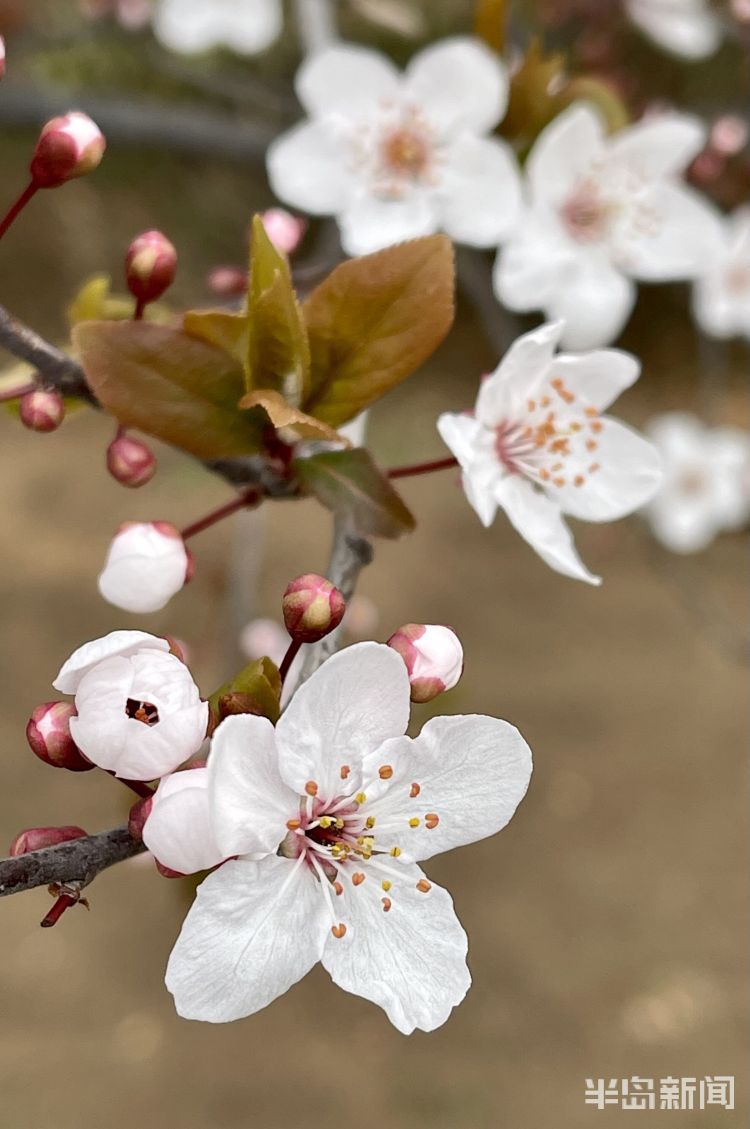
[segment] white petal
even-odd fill
[[[416,1028],[430,1032],[446,1022],[452,1009],[462,1001],[472,982],[466,963],[468,943],[448,892],[433,883],[427,894],[416,889],[416,883],[425,879],[418,866],[404,866],[404,878],[395,884],[389,912],[384,912],[379,893],[370,880],[353,890],[348,887],[346,900],[347,932],[341,939],[329,936],[321,961],[337,985],[382,1007],[395,1027],[404,1034],[409,1034]]]
[[[721,26],[715,15],[706,8],[704,0],[689,2],[678,0],[627,0],[627,6],[631,19],[659,45],[676,54],[689,59],[705,58],[717,50],[721,37]]]
[[[288,204],[313,214],[335,214],[344,208],[353,191],[353,180],[348,165],[346,138],[326,122],[311,121],[302,123],[283,134],[270,144],[266,157],[269,180],[274,193]]]
[[[168,50],[179,53],[193,54],[207,49],[215,45],[215,17],[210,5],[201,0],[160,0],[153,17],[153,28],[155,36]]]
[[[402,199],[383,199],[370,195],[360,193],[345,206],[339,217],[342,245],[347,254],[354,256],[365,255],[403,241],[431,234],[438,228],[437,205],[427,190],[416,188]]]
[[[601,579],[588,571],[576,551],[571,533],[564,521],[560,509],[544,494],[518,475],[510,475],[503,478],[498,485],[496,495],[498,504],[502,506],[515,529],[551,568],[565,575],[594,584],[601,584]]]
[[[276,851],[287,832],[286,821],[298,815],[299,799],[282,781],[279,772],[274,728],[267,719],[250,715],[239,715],[226,718],[214,733],[208,765],[211,818],[215,836],[226,856],[249,853]]]
[[[320,797],[328,800],[340,794],[342,782],[341,766],[349,766],[351,771],[347,779],[350,791],[355,791],[363,756],[389,739],[404,734],[409,720],[410,688],[406,667],[398,654],[385,645],[363,642],[346,648],[329,658],[310,679],[297,690],[275,729],[281,777],[300,795],[305,795],[305,785],[311,781],[317,783]]]
[[[316,879],[306,866],[277,856],[270,856],[258,862],[245,860],[229,861],[202,883],[169,959],[165,984],[174,997],[176,1008],[181,1017],[218,1023],[235,1020],[258,1012],[300,980],[321,957],[330,924]]]
[[[154,796],[151,810],[143,829],[143,841],[150,852],[165,866],[180,873],[191,874],[215,866],[227,857],[219,848],[212,834],[209,816],[208,791],[208,773],[206,768],[197,768],[175,773],[162,779]]]
[[[77,649],[63,665],[53,683],[54,688],[64,694],[74,694],[83,676],[104,659],[116,656],[129,656],[145,649],[169,652],[169,643],[165,639],[140,631],[117,630],[110,633],[106,636],[83,645]]]
[[[226,45],[239,54],[253,55],[263,51],[277,39],[281,32],[283,24],[283,14],[280,0],[224,0],[223,40]]]
[[[343,438],[348,439],[353,447],[361,447],[366,445],[365,440],[369,411],[365,410],[356,416],[346,424],[337,428],[338,432]]]
[[[553,367],[554,376],[563,378],[570,392],[590,405],[602,412],[615,401],[621,393],[634,384],[640,375],[641,367],[639,359],[631,354],[619,349],[603,349],[581,354],[560,354],[555,359]]]
[[[339,44],[318,52],[311,57],[300,67],[295,80],[295,88],[300,101],[310,115],[316,117],[327,115],[358,117],[364,112],[377,107],[381,101],[392,99],[398,94],[401,82],[399,72],[388,58],[375,50],[350,44]]]
[[[520,312],[546,308],[559,289],[564,287],[576,257],[568,239],[564,238],[558,219],[548,210],[539,208],[533,211],[527,210],[519,216],[516,235],[501,250],[496,260],[493,275],[493,285],[496,296],[507,309]]]
[[[639,176],[650,180],[676,175],[682,172],[702,149],[707,138],[707,128],[700,119],[691,115],[670,113],[645,119],[617,132],[609,142],[608,160],[618,160],[626,164]]]
[[[575,103],[554,119],[539,135],[528,157],[526,168],[534,202],[544,201],[558,203],[565,199],[578,182],[589,174],[592,165],[605,152],[605,127],[601,115],[588,103]]]
[[[723,529],[735,529],[744,525],[750,515],[750,433],[733,427],[710,428],[707,437],[707,452],[708,462],[713,471],[714,497],[714,511]]]
[[[437,717],[429,721],[416,739],[404,738],[390,742],[365,761],[365,778],[377,776],[378,767],[386,762],[394,771],[382,795],[366,807],[366,814],[376,816],[375,832],[380,850],[382,835],[388,848],[398,845],[405,860],[423,860],[440,853],[491,836],[506,826],[527,791],[532,769],[531,751],[518,730],[504,720],[478,715]],[[427,813],[438,815],[439,823],[430,830],[424,821]],[[419,794],[412,799],[411,792],[413,784],[419,784]],[[414,829],[408,822],[415,817],[422,822]]]
[[[654,222],[640,234],[632,227],[630,236],[622,242],[618,251],[618,258],[622,268],[634,277],[646,281],[664,281],[698,277],[721,250],[722,242],[722,230],[718,213],[705,197],[693,189],[676,184],[660,183],[652,186],[643,196],[643,205],[654,217]]]
[[[496,246],[509,236],[517,224],[521,206],[521,182],[517,159],[509,145],[497,139],[477,138],[464,133],[452,143],[445,153],[445,165],[441,170],[438,192],[439,225],[456,241],[480,247]]]
[[[475,408],[477,418],[486,428],[494,428],[504,421],[518,417],[519,411],[525,413],[525,402],[547,376],[555,354],[555,350],[565,330],[564,324],[558,321],[544,324],[516,339],[510,347],[495,371],[481,382]]]
[[[616,420],[605,417],[601,420],[602,430],[597,436],[598,447],[594,456],[599,469],[592,473],[586,471],[592,456],[585,457],[580,469],[584,482],[577,488],[573,481],[577,471],[574,464],[567,466],[566,483],[562,488],[555,488],[554,496],[564,513],[585,520],[599,522],[616,520],[642,507],[655,495],[663,479],[662,460],[656,447],[638,433]]]
[[[493,523],[497,509],[497,503],[495,499],[496,485],[502,474],[500,467],[485,460],[476,463],[462,475],[462,485],[468,501],[477,514],[483,525],[487,528]]]
[[[482,427],[478,420],[471,415],[460,413],[443,413],[438,418],[436,426],[440,436],[464,469],[470,465],[474,459],[478,437]]]
[[[632,282],[601,257],[581,256],[564,284],[546,305],[547,316],[564,319],[565,328],[562,338],[563,346],[576,350],[593,349],[607,344],[616,339],[630,316],[636,297],[636,288]]]
[[[440,41],[424,49],[409,63],[405,78],[405,96],[426,111],[431,121],[443,135],[465,129],[475,133],[488,133],[503,118],[507,106],[508,82],[505,68],[494,53],[479,40],[458,37]]]
[[[703,550],[712,542],[720,530],[708,496],[702,495],[693,498],[682,496],[670,490],[657,496],[646,512],[652,531],[658,540],[670,551],[687,554]]]

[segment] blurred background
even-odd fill
[[[333,988],[321,968],[254,1019],[218,1028],[178,1020],[162,980],[167,957],[193,892],[188,882],[164,880],[144,858],[108,870],[90,890],[91,912],[73,908],[53,931],[38,929],[50,899],[44,890],[1,901],[0,1126],[4,1129],[118,1129],[159,1124],[187,1129],[277,1129],[308,1122],[405,1129],[567,1129],[619,1123],[623,1112],[584,1106],[585,1078],[737,1075],[736,1110],[639,1114],[636,1124],[747,1125],[746,1036],[748,889],[746,544],[741,534],[724,536],[699,556],[677,557],[656,546],[640,519],[574,530],[583,559],[606,580],[598,591],[552,573],[501,519],[484,531],[450,471],[402,484],[420,525],[403,543],[380,543],[358,590],[372,601],[373,636],[385,640],[403,621],[448,622],[459,632],[467,655],[464,679],[434,712],[483,712],[507,718],[521,729],[535,752],[536,770],[528,797],[501,836],[430,862],[429,875],[450,889],[469,938],[474,989],[444,1028],[403,1038],[376,1007]],[[9,78],[0,88],[0,151],[7,202],[22,186],[38,125],[53,112],[98,106],[110,148],[96,175],[38,198],[3,242],[0,302],[54,341],[66,341],[65,307],[93,272],[110,273],[118,290],[125,247],[140,230],[158,226],[177,244],[180,260],[173,307],[213,304],[205,277],[216,264],[244,262],[249,215],[272,204],[261,161],[263,145],[295,112],[288,82],[300,55],[291,32],[259,58],[169,56],[146,31],[128,32],[106,14],[90,20],[74,2],[0,2],[0,28],[8,37]],[[240,515],[196,539],[197,577],[166,609],[139,622],[101,601],[93,585],[114,528],[126,519],[167,519],[182,526],[227,499],[228,486],[175,452],[159,447],[159,474],[142,491],[124,491],[103,470],[111,422],[83,409],[51,436],[27,433],[9,412],[0,418],[0,612],[2,619],[0,841],[7,844],[22,827],[72,822],[94,832],[126,817],[129,794],[102,774],[67,775],[41,764],[27,748],[23,731],[32,707],[52,696],[50,681],[75,646],[116,628],[137,626],[185,640],[197,681],[208,692],[234,671],[241,628],[254,616],[279,617],[281,593],[291,576],[326,567],[331,522],[313,502],[267,505],[259,515]],[[430,363],[372,412],[371,447],[383,467],[445,455],[434,426],[438,412],[471,405],[478,377],[529,321],[508,318],[483,290],[488,258],[464,256],[456,329]],[[659,411],[686,407],[710,421],[747,426],[748,349],[701,342],[688,316],[687,288],[671,286],[645,293],[622,343],[644,359],[644,377],[615,410],[637,426]],[[462,0],[341,4],[345,32],[407,57],[422,41],[471,26],[473,6]],[[635,52],[647,87],[658,77],[711,116],[742,100],[723,55],[688,76],[623,26],[622,51]],[[551,40],[589,51],[585,36],[543,22],[553,5],[526,5],[526,17]],[[329,231],[313,228],[299,258],[314,265],[331,253]],[[745,173],[733,164],[728,192],[736,204]],[[415,732],[431,707],[414,707]]]

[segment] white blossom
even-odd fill
[[[625,0],[626,10],[631,20],[658,45],[675,54],[690,59],[700,59],[712,55],[719,47],[721,40],[721,26],[719,14],[711,9],[708,0]]]
[[[704,145],[705,129],[696,118],[675,113],[649,118],[607,137],[604,120],[592,106],[578,102],[553,121],[539,136],[526,162],[527,206],[517,226],[517,234],[499,254],[495,271],[495,288],[498,298],[510,309],[520,311],[542,309],[548,318],[566,320],[563,344],[574,349],[593,348],[614,341],[627,321],[636,299],[635,280],[650,282],[696,278],[716,251],[721,237],[720,219],[712,206],[696,191],[682,183],[679,175]]]
[[[352,45],[335,45],[312,56],[302,66],[296,78],[297,93],[310,118],[272,143],[267,160],[271,185],[278,196],[292,206],[314,214],[337,216],[345,250],[350,254],[365,254],[400,241],[442,230],[460,242],[489,247],[507,238],[515,223],[520,199],[520,180],[515,158],[507,143],[489,135],[504,114],[507,103],[508,78],[504,66],[482,42],[457,37],[433,44],[415,57],[402,76],[388,58],[371,49]]]
[[[647,431],[661,453],[665,470],[663,485],[645,512],[653,533],[669,550],[681,553],[691,553],[706,548],[719,532],[740,529],[750,518],[750,433],[734,427],[709,427],[696,417],[684,412],[669,412],[654,418]]]
[[[738,209],[725,220],[722,242],[717,254],[706,270],[695,283],[693,295],[693,308],[695,317],[701,329],[711,336],[724,339],[741,335],[750,340],[750,205]]]
[[[162,779],[151,801],[151,809],[143,827],[143,840],[147,848],[162,865],[178,873],[189,874],[214,867],[226,858],[215,842],[210,824],[208,800],[208,770],[203,765],[170,774]]]
[[[540,327],[516,340],[495,371],[482,382],[473,413],[445,413],[438,418],[438,431],[461,465],[466,496],[484,525],[489,527],[499,506],[515,528],[551,568],[573,578],[599,583],[579,559],[564,515],[595,522],[613,521],[641,507],[657,490],[661,476],[659,456],[654,446],[627,426],[601,413],[639,377],[639,360],[625,352],[608,348],[578,355],[554,354],[564,328],[560,322]]]
[[[379,1004],[402,1033],[438,1028],[464,996],[471,982],[466,963],[467,940],[447,892],[428,880],[417,863],[443,851],[494,834],[508,822],[526,790],[531,772],[531,754],[521,735],[506,722],[476,715],[432,719],[415,740],[404,736],[409,716],[409,680],[404,662],[390,647],[362,642],[334,655],[298,690],[277,725],[250,714],[227,718],[216,731],[208,764],[210,818],[217,847],[229,860],[202,883],[170,958],[166,980],[181,1016],[213,1022],[229,1021],[257,1012],[297,982],[320,960],[337,985]]]
[[[70,721],[70,733],[77,746],[91,762],[123,778],[141,780],[154,779],[172,771],[196,752],[205,738],[208,721],[208,704],[201,701],[199,691],[185,665],[170,652],[168,641],[137,631],[117,631],[79,647],[62,667],[53,684],[61,693],[74,694],[77,713]]]
[[[111,542],[104,567],[98,579],[99,592],[108,602],[130,612],[143,614],[160,610],[185,584],[190,576],[191,559],[178,530],[169,523],[164,522],[124,523]]]
[[[154,34],[166,48],[177,53],[192,54],[223,46],[241,55],[253,55],[266,49],[277,39],[282,30],[283,16],[281,0],[160,0],[153,18]]]

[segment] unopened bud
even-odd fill
[[[282,603],[284,622],[289,635],[294,639],[303,643],[311,643],[320,640],[336,628],[342,620],[346,608],[346,604],[342,593],[325,578],[316,574],[306,574],[292,581],[286,588]]]
[[[63,399],[58,392],[51,390],[40,389],[25,393],[19,400],[19,413],[21,421],[27,428],[39,432],[50,432],[55,430],[60,426],[65,414],[65,407]]]
[[[125,275],[128,288],[135,298],[142,303],[149,303],[159,299],[172,283],[175,277],[177,262],[177,252],[172,243],[159,231],[150,230],[136,237],[130,245],[125,260]]]
[[[14,857],[30,852],[57,845],[64,842],[86,837],[87,833],[83,828],[70,826],[35,828],[27,829],[19,833],[10,845],[9,856]]]
[[[284,209],[278,208],[271,208],[263,213],[261,217],[266,233],[277,249],[288,255],[292,254],[300,244],[306,232],[308,224],[304,218],[293,215]]]
[[[94,170],[100,163],[106,146],[105,138],[94,122],[84,113],[72,111],[50,121],[43,127],[35,148],[30,168],[33,183],[38,188],[55,188],[69,180],[86,174]]]
[[[128,831],[131,837],[137,841],[142,841],[142,837],[143,827],[151,812],[153,804],[153,796],[149,796],[138,800],[130,810],[128,821]]]
[[[155,455],[145,443],[124,433],[119,433],[107,448],[106,462],[108,471],[119,483],[130,488],[137,488],[149,482],[155,473],[157,464]]]
[[[460,679],[463,668],[463,651],[459,639],[451,629],[440,625],[428,625],[408,624],[403,626],[388,639],[388,644],[401,655],[406,665],[411,686],[411,700],[415,702],[428,702],[441,693],[454,687]]]
[[[88,771],[96,766],[84,756],[74,742],[70,732],[70,719],[76,715],[76,708],[66,701],[44,703],[35,708],[26,727],[26,736],[31,749],[39,759],[54,767],[76,772]]]
[[[98,581],[100,594],[113,605],[135,613],[146,613],[160,610],[191,578],[194,566],[192,555],[187,549],[179,532],[171,523],[158,521],[142,523],[127,522],[122,525],[111,543],[105,564]]]
[[[0,35],[0,80],[4,77],[6,65],[6,51],[4,38]]]
[[[237,297],[245,294],[248,287],[248,275],[246,270],[232,266],[219,266],[210,271],[207,280],[208,288],[214,293],[223,297]]]

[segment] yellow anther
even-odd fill
[[[381,884],[383,891],[387,893],[391,889],[392,885],[391,881],[387,880],[383,880]]]
[[[376,820],[375,816],[367,817],[365,825],[367,829],[371,829],[375,826]]]
[[[340,830],[344,828],[345,824],[343,818],[337,818],[335,821],[335,825],[336,829]]]
[[[360,806],[366,802],[366,794],[363,792],[358,792],[354,798],[356,803]]]
[[[400,848],[398,846],[394,846],[389,852],[392,857],[399,857],[402,853]]]
[[[408,822],[411,828],[417,828],[420,824],[420,819],[416,817],[411,817]]]
[[[320,827],[326,830],[331,826],[334,821],[331,817],[324,816],[320,818],[319,823]]]

